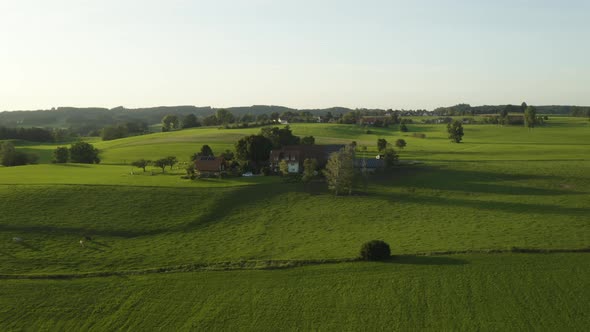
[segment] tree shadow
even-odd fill
[[[418,265],[465,265],[470,263],[466,260],[454,258],[446,256],[431,256],[409,255],[402,255],[398,256],[393,256],[385,262],[397,264]]]
[[[423,189],[466,192],[467,193],[477,193],[507,195],[557,196],[560,195],[573,195],[588,194],[585,192],[571,190],[543,188],[528,186],[501,184],[502,182],[525,181],[551,181],[554,183],[562,181],[563,177],[548,175],[526,174],[513,174],[467,170],[461,170],[451,169],[439,166],[423,165],[410,168],[406,167],[396,169],[396,171],[390,174],[383,174],[374,178],[373,183],[378,182],[377,187],[387,187],[383,185],[390,183],[394,186],[416,189]]]

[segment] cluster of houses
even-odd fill
[[[331,154],[339,151],[344,148],[344,145],[333,144],[331,145],[292,145],[284,146],[279,149],[275,149],[270,152],[269,163],[271,170],[277,174],[279,171],[279,164],[284,160],[287,164],[289,173],[294,174],[303,172],[303,164],[306,159],[316,159],[318,167],[324,168]],[[196,159],[194,163],[196,171],[203,174],[216,176],[224,172],[228,169],[228,162],[221,156],[216,157],[210,156],[204,156]],[[358,159],[355,158],[354,163],[355,168],[363,168],[369,172],[373,172],[384,167],[384,162],[378,155],[376,158]]]

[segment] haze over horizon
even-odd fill
[[[474,105],[520,103],[543,105],[590,105],[590,43],[589,1],[496,1],[492,3],[469,1],[424,1],[408,3],[401,1],[274,1],[267,0],[237,1],[87,1],[59,0],[51,2],[24,0],[0,3],[0,110],[32,110],[63,106],[112,108],[121,105],[131,108],[167,105],[189,105],[222,107],[260,105],[278,105],[296,108],[344,107],[430,109],[464,102]]]

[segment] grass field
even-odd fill
[[[590,248],[590,126],[582,118],[552,117],[547,126],[529,130],[516,126],[466,125],[464,143],[452,144],[445,137],[444,125],[409,125],[411,132],[402,134],[395,128],[365,129],[350,125],[292,124],[295,135],[315,135],[317,143],[349,143],[352,139],[374,151],[377,138],[405,138],[409,144],[401,153],[401,159],[423,161],[420,165],[398,167],[393,174],[374,176],[368,186],[349,197],[333,197],[320,183],[309,188],[283,182],[277,176],[189,181],[181,179],[182,170],[145,172],[122,164],[138,158],[153,159],[173,154],[184,161],[203,144],[210,144],[216,152],[232,148],[235,140],[260,129],[232,130],[202,128],[94,143],[102,150],[102,165],[35,165],[0,169],[0,274],[22,277],[60,273],[111,272],[150,269],[187,264],[265,260],[354,259],[362,242],[380,238],[391,244],[393,253],[408,255],[438,251],[463,251],[508,250],[513,247],[544,249],[577,249]],[[351,263],[262,271],[219,271],[137,275],[67,280],[0,280],[0,330],[21,329],[94,329],[98,330],[162,328],[189,329],[404,329],[503,330],[507,329],[582,330],[589,324],[589,255],[585,253],[552,254],[469,254],[445,256],[406,256],[388,264]],[[30,151],[51,151],[55,145],[20,144]],[[82,248],[77,241],[87,234],[95,239]],[[410,137],[413,131],[427,134],[425,139]],[[11,241],[12,237],[24,238],[22,244]]]
[[[2,280],[0,284],[0,312],[3,330],[206,330],[343,330],[503,330],[583,330],[587,327],[590,291],[590,268],[586,254],[552,254],[542,255],[509,254],[505,255],[463,255],[401,258],[394,263],[352,263],[267,271],[221,271],[46,281]]]

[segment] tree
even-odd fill
[[[303,167],[303,171],[302,180],[305,184],[309,182],[315,177],[315,173],[317,168],[317,160],[314,158],[307,158],[304,160]]]
[[[400,131],[403,132],[408,132],[408,128],[407,128],[406,124],[401,124],[400,127]]]
[[[278,120],[280,116],[278,112],[272,112],[270,116],[270,120],[273,121],[278,121]]]
[[[333,191],[335,195],[342,193],[346,193],[351,194],[353,185],[354,176],[353,153],[349,146],[348,147],[338,152],[332,153],[329,158],[324,172],[328,184],[328,188]]]
[[[210,147],[209,145],[203,145],[201,148],[200,152],[198,152],[196,153],[191,156],[191,161],[195,161],[196,160],[200,157],[214,156],[214,152],[213,151]]]
[[[214,156],[214,153],[210,146],[205,144],[205,145],[202,146],[199,155],[202,156]]]
[[[300,137],[293,135],[292,131],[288,125],[283,128],[275,127],[266,127],[261,129],[260,134],[268,139],[272,142],[273,148],[279,148],[286,145],[296,145],[300,143]]]
[[[464,134],[462,123],[457,120],[453,122],[448,124],[447,125],[447,131],[449,135],[448,138],[452,140],[453,142],[460,143]]]
[[[306,136],[301,139],[301,144],[306,145],[311,145],[315,144],[315,140],[314,136]]]
[[[226,124],[235,122],[235,118],[233,114],[229,111],[225,109],[218,109],[216,112],[215,116],[217,120],[218,124]]]
[[[536,123],[537,123],[536,108],[533,106],[528,106],[526,109],[524,114],[525,126],[529,128],[534,128]]]
[[[397,162],[398,160],[398,156],[396,152],[391,148],[386,148],[386,149],[382,151],[383,155],[383,159],[385,164],[385,167],[389,169],[393,167]]]
[[[53,158],[52,162],[55,163],[67,163],[69,159],[69,151],[67,147],[59,147],[54,150],[53,154]]]
[[[203,125],[206,126],[214,126],[219,124],[215,115],[211,115],[206,117],[203,119]]]
[[[16,150],[14,146],[11,142],[5,142],[0,145],[0,164],[7,167],[13,166],[17,166],[36,163],[38,159],[38,156],[34,154],[30,154],[20,151]]]
[[[231,151],[227,149],[220,155],[222,156],[224,160],[229,161],[234,159],[234,153]]]
[[[400,149],[401,149],[405,148],[407,144],[405,140],[403,139],[398,139],[397,141],[396,139],[395,146],[398,147]]]
[[[247,113],[249,114],[245,114],[240,118],[240,122],[244,123],[248,123],[253,122],[255,121],[255,117],[251,114]]]
[[[70,150],[70,158],[71,162],[76,163],[82,163],[91,164],[96,163],[96,164],[100,163],[99,154],[99,150],[89,143],[85,142],[78,142],[71,145]]]
[[[526,102],[522,102],[521,106],[520,107],[521,112],[525,112],[525,110],[526,110],[528,106]]]
[[[170,170],[172,170],[172,168],[176,163],[177,165],[178,161],[176,157],[174,156],[169,156],[165,158],[167,162],[167,165],[170,166]]]
[[[369,261],[376,261],[388,259],[391,255],[391,251],[389,246],[386,242],[379,240],[373,240],[363,244],[360,251],[360,255],[361,259]]]
[[[387,143],[386,139],[378,139],[377,141],[377,145],[378,151],[382,151],[383,150],[387,147]]]
[[[177,116],[175,115],[166,115],[162,120],[162,131],[165,132],[180,128],[179,127],[179,120]]]
[[[106,127],[101,130],[101,137],[103,141],[105,141],[117,139],[127,137],[129,132],[126,126],[120,125],[118,126],[110,126]]]
[[[190,128],[198,127],[201,125],[200,124],[197,119],[197,117],[193,114],[189,114],[185,116],[182,121],[182,127],[183,129]]]
[[[239,140],[235,145],[236,149],[236,155],[239,160],[250,161],[257,164],[258,163],[267,161],[269,157],[271,151],[273,147],[272,142],[267,138],[261,135],[250,135]]]
[[[288,175],[289,171],[288,164],[285,160],[281,160],[279,163],[279,171],[283,176]]]
[[[131,165],[138,168],[142,168],[144,173],[145,171],[146,173],[146,168],[151,162],[148,160],[143,159],[139,159],[139,160],[132,162]]]
[[[260,114],[256,117],[256,121],[259,122],[264,123],[269,121],[269,115],[265,114]]]
[[[168,160],[167,158],[163,158],[161,159],[155,160],[153,163],[153,165],[162,169],[162,173],[165,173],[165,167],[168,166]]]

